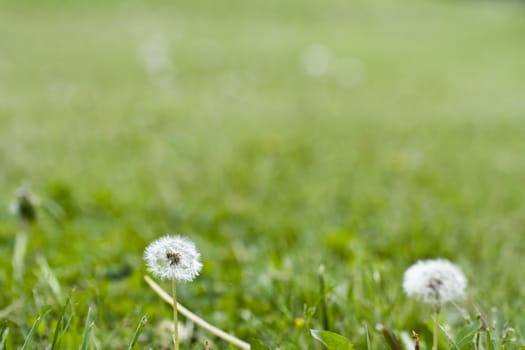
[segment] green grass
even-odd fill
[[[6,208],[18,184],[28,181],[49,211],[42,210],[30,236],[24,283],[14,282],[11,260],[18,223],[5,211],[0,211],[0,340],[8,350],[21,347],[31,330],[33,346],[40,349],[54,342],[55,330],[60,330],[60,349],[80,348],[87,329],[90,349],[123,349],[136,340],[136,348],[160,348],[167,334],[161,335],[161,322],[170,317],[170,309],[144,283],[143,249],[151,240],[169,232],[184,233],[196,241],[205,262],[202,274],[195,282],[179,287],[179,300],[198,315],[244,339],[284,349],[316,348],[310,329],[328,328],[347,337],[360,349],[366,347],[366,324],[373,350],[386,347],[376,324],[385,324],[397,334],[416,330],[430,348],[430,310],[404,297],[401,288],[402,272],[417,259],[443,256],[461,265],[469,278],[469,299],[462,304],[474,315],[480,311],[515,329],[516,347],[525,343],[523,268],[525,136],[525,60],[523,4],[503,1],[271,0],[255,2],[232,0],[115,2],[4,1],[0,3],[0,202]],[[326,58],[328,69],[320,78],[308,75],[303,64],[309,52]],[[169,53],[159,73],[145,66],[144,47]],[[451,306],[441,320],[462,328],[461,315]],[[325,295],[321,296],[318,269],[324,263]],[[144,314],[149,319],[137,339],[135,331]],[[210,336],[197,329],[196,340]],[[218,341],[215,348],[227,348]]]

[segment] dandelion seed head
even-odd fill
[[[154,241],[145,248],[144,257],[148,270],[156,277],[164,280],[193,281],[199,274],[202,268],[202,264],[200,261],[200,254],[197,250],[193,241],[185,237],[179,236],[164,236]]]
[[[436,305],[440,305],[446,302],[463,298],[465,295],[465,290],[467,286],[467,280],[464,274],[460,268],[446,259],[436,259],[432,260],[423,260],[417,262],[406,270],[403,281],[403,289],[408,296],[416,298],[424,302]]]
[[[39,201],[32,191],[31,187],[28,185],[22,185],[16,189],[15,198],[9,205],[9,210],[12,215],[20,218],[20,219],[28,222],[32,222],[36,220],[36,206],[38,205]]]

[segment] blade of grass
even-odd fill
[[[63,303],[63,296],[60,284],[53,271],[49,265],[47,261],[42,255],[37,255],[36,260],[41,269],[41,277],[43,281],[48,284],[50,288],[58,303]]]
[[[454,350],[461,350],[460,346],[458,344],[450,334],[444,327],[440,327],[443,332],[446,336],[452,346]]]
[[[322,316],[322,321],[324,330],[331,330],[331,328],[330,319],[328,313],[328,308],[326,298],[326,294],[327,294],[326,290],[324,274],[325,270],[324,265],[319,266],[318,275],[320,290],[320,294],[321,298],[320,305]]]
[[[9,333],[9,328],[7,327],[3,330],[2,335],[2,339],[0,341],[0,349],[4,349],[6,340]]]
[[[61,336],[65,330],[65,327],[63,326],[65,313],[69,304],[70,300],[70,298],[68,298],[62,309],[57,322],[54,333],[51,348],[51,350],[53,350],[58,346],[60,345],[59,340]]]
[[[479,319],[466,326],[461,330],[458,333],[455,337],[456,344],[462,349],[465,349],[469,347],[475,339],[481,329],[481,323]],[[482,339],[477,339],[480,340]]]
[[[91,331],[94,324],[95,323],[91,321],[91,317],[92,307],[90,306],[88,310],[88,311],[85,322],[85,326],[83,335],[83,339],[81,347],[81,350],[87,350],[88,348]]]
[[[35,333],[42,319],[43,315],[41,315],[36,319],[31,328],[29,333],[26,337],[23,345],[21,349],[22,350],[30,349],[31,344],[33,340]]]
[[[371,345],[369,333],[368,328],[368,326],[366,322],[364,324],[365,331],[366,349],[368,350],[372,350]]]
[[[494,350],[494,346],[490,332],[491,331],[487,329],[486,332],[486,344],[487,342],[486,349],[489,350]]]
[[[147,322],[147,317],[148,316],[144,315],[139,322],[139,323],[136,328],[130,343],[128,347],[128,350],[132,350],[135,345],[137,341],[141,331]]]
[[[337,333],[332,332],[328,331],[322,330],[311,329],[310,332],[314,339],[315,339],[324,345],[329,350],[353,350],[354,348],[347,338]]]

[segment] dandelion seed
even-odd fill
[[[195,279],[199,274],[202,268],[202,264],[200,261],[200,254],[197,250],[194,243],[190,239],[179,236],[165,236],[151,243],[145,250],[144,257],[149,271],[156,277],[164,280],[191,281]]]
[[[408,296],[414,297],[427,303],[439,306],[446,302],[463,298],[465,295],[465,290],[467,286],[467,280],[464,274],[460,268],[449,261],[444,259],[437,259],[433,260],[427,260],[419,261],[405,271],[403,283],[403,289]]]

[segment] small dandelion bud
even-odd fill
[[[9,208],[11,213],[15,216],[26,222],[34,222],[36,219],[36,206],[38,201],[36,197],[32,192],[30,186],[24,185],[18,188],[17,188],[14,201],[10,204]]]
[[[438,307],[444,303],[450,301],[463,298],[465,295],[465,290],[467,286],[467,280],[464,274],[460,268],[449,261],[444,259],[437,259],[433,260],[425,260],[419,261],[406,270],[403,281],[403,289],[408,296],[413,297]]]
[[[148,270],[156,277],[164,280],[191,281],[195,279],[199,274],[202,268],[202,264],[200,261],[200,254],[197,250],[194,243],[190,239],[180,236],[164,236],[152,242],[145,250],[144,257]]]

